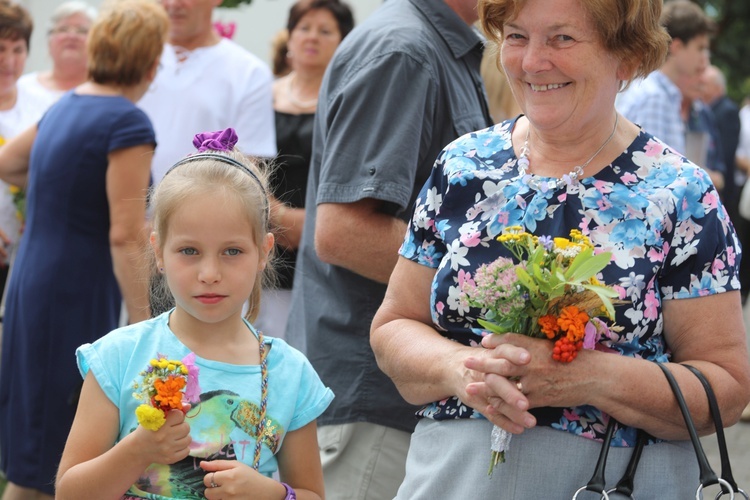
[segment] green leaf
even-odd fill
[[[534,281],[526,270],[520,266],[517,266],[515,269],[520,282],[529,292],[531,294],[538,294],[538,287]]]
[[[613,302],[609,299],[619,296],[617,292],[609,288],[595,285],[583,284],[582,286],[586,289],[591,291],[597,294],[602,301],[607,313],[610,318],[614,318],[615,316]]]
[[[493,323],[480,318],[481,319],[477,319],[477,323],[484,328],[484,329],[493,333],[500,334],[508,333],[512,331],[513,321],[505,321],[501,324]]]
[[[580,283],[588,280],[608,265],[611,259],[611,252],[603,252],[597,255],[592,255],[591,249],[585,249],[589,252],[581,252],[575,259],[565,274],[568,281],[575,283]]]

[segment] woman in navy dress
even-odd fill
[[[4,498],[45,498],[53,494],[54,476],[75,411],[80,382],[73,353],[79,344],[96,340],[118,325],[122,302],[131,323],[149,317],[147,281],[140,275],[147,233],[145,195],[148,187],[155,137],[149,118],[135,105],[153,80],[169,25],[162,8],[145,0],[125,0],[102,12],[90,31],[88,81],[62,97],[37,124],[0,149],[0,177],[13,184],[27,187],[27,224],[9,286],[3,332],[0,371],[0,465],[9,482]]]

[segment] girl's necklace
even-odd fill
[[[525,182],[533,189],[545,192],[552,189],[559,189],[567,185],[568,186],[577,182],[579,178],[583,176],[585,169],[590,163],[610,142],[613,138],[617,129],[619,114],[616,113],[615,123],[612,132],[606,140],[586,162],[581,165],[577,165],[569,173],[564,175],[559,179],[549,179],[528,172],[530,162],[528,157],[530,150],[529,146],[530,126],[527,130],[524,144],[520,151],[520,155],[517,161],[518,169]]]
[[[257,426],[257,438],[254,452],[253,469],[258,470],[260,461],[261,450],[266,426],[266,418],[268,395],[268,380],[267,357],[262,331],[258,330],[258,337],[260,358],[261,374],[261,401],[259,413],[259,422]]]
[[[292,74],[288,77],[287,92],[287,99],[295,106],[301,109],[305,109],[310,108],[317,105],[318,100],[317,96],[313,99],[307,101],[303,101],[299,100],[294,96],[293,88],[293,82],[296,77],[296,74]]]

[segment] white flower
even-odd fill
[[[465,247],[462,247],[460,241],[455,240],[450,243],[447,249],[447,253],[450,260],[452,270],[457,271],[460,266],[467,266],[471,263],[464,257],[467,255],[469,249]]]
[[[678,266],[685,262],[690,256],[697,254],[697,246],[700,240],[696,239],[689,244],[683,247],[679,247],[675,249],[676,256],[675,257],[673,263],[674,266]]]
[[[433,187],[428,191],[425,203],[429,211],[436,211],[442,203],[442,195],[438,193],[437,187]]]

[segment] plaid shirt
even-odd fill
[[[682,96],[677,86],[663,73],[657,70],[648,75],[645,79],[635,82],[622,94],[618,98],[616,103],[617,109],[621,114],[667,144],[674,150],[681,153],[686,152],[686,127],[680,113]]]

